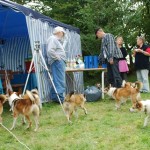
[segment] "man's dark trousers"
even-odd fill
[[[122,84],[122,79],[120,75],[118,64],[118,59],[115,58],[113,59],[114,63],[112,64],[111,65],[108,61],[107,64],[107,73],[108,83],[112,85],[111,86],[115,87],[120,88]]]

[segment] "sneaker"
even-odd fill
[[[149,93],[149,92],[145,90],[141,90],[140,93]]]

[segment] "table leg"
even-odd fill
[[[104,99],[104,72],[103,70],[101,76],[102,88],[102,99]]]

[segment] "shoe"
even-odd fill
[[[149,92],[145,90],[141,90],[140,93],[149,93]]]

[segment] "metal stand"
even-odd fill
[[[34,60],[37,60],[36,72],[39,73],[40,73],[40,66],[38,65],[41,65],[48,73],[49,78],[51,83],[52,83],[52,85],[56,94],[60,104],[62,108],[64,113],[65,113],[64,108],[61,101],[58,93],[55,86],[50,73],[44,58],[40,49],[40,43],[39,41],[35,41],[35,46],[34,50],[35,50],[33,54],[32,60],[30,66],[28,73],[28,74],[25,85],[23,92],[23,96],[25,93],[25,92],[29,78],[31,72],[33,68],[32,67]],[[38,84],[40,84],[42,81],[39,75],[36,77],[38,77],[37,80],[38,80]],[[42,91],[41,87],[39,85],[38,90],[41,91]],[[41,95],[39,91],[40,96],[41,98]],[[42,108],[42,103],[41,106]]]

